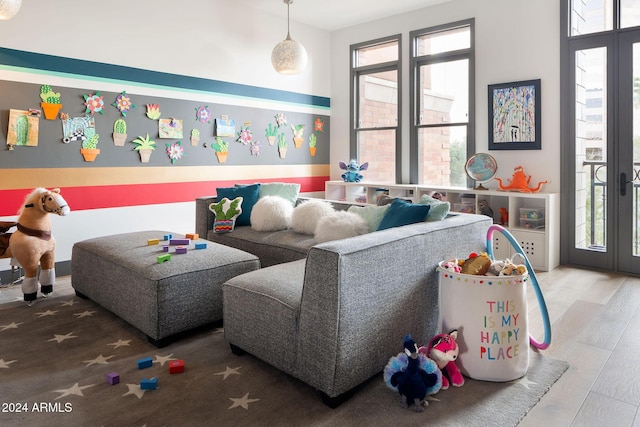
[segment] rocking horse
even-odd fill
[[[26,197],[24,206],[20,208],[17,222],[0,222],[0,258],[14,258],[25,271],[25,276],[22,286],[25,301],[29,306],[37,298],[38,282],[44,297],[52,292],[55,279],[54,259],[55,241],[51,233],[51,221],[48,214],[69,215],[70,209],[58,189],[48,190],[44,188],[38,188]],[[5,233],[14,226],[18,229],[12,233]],[[38,265],[40,265],[40,273],[38,278]]]

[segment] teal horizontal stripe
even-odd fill
[[[89,76],[113,80],[129,81],[149,85],[177,88],[193,91],[217,93],[237,97],[243,97],[261,99],[326,108],[330,108],[330,98],[299,93],[201,78],[147,70],[136,68],[36,53],[4,48],[0,48],[0,63],[8,66],[42,70],[50,72]]]

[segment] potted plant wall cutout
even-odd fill
[[[316,147],[317,139],[316,135],[312,133],[309,137],[309,147],[311,157],[316,155]]]
[[[293,141],[294,139],[294,144],[296,148],[300,148],[304,140],[303,136],[305,124],[296,125],[296,126],[292,125],[291,124],[291,128],[293,132],[294,136]]]
[[[134,150],[139,152],[140,156],[141,163],[148,163],[150,159],[151,152],[156,149],[156,143],[150,139],[148,132],[145,137],[140,136],[132,141],[136,146]]]
[[[113,133],[113,140],[115,146],[124,146],[127,136],[127,127],[126,123],[124,119],[118,119],[114,122]]]
[[[268,127],[265,131],[265,135],[270,145],[274,145],[277,137],[278,128],[271,123],[269,123]]]
[[[228,157],[229,143],[224,141],[220,137],[216,137],[216,142],[211,145],[214,150],[215,150],[219,163],[225,163]]]
[[[59,92],[58,93],[54,92],[50,85],[41,85],[40,93],[40,97],[42,101],[40,104],[43,110],[45,118],[48,120],[55,120],[59,111],[60,111],[62,107],[61,100],[61,96]]]
[[[97,148],[99,138],[99,134],[94,134],[89,138],[85,139],[82,143],[82,147],[80,151],[83,157],[86,162],[94,162],[98,154],[100,154],[100,149]]]
[[[191,139],[191,145],[195,147],[196,146],[198,146],[200,139],[200,133],[199,129],[194,128],[191,132],[191,136],[190,141]]]
[[[287,143],[286,138],[284,133],[282,133],[278,135],[278,150],[280,158],[283,159],[286,157],[287,147]]]

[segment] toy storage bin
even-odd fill
[[[526,374],[529,362],[529,339],[527,309],[526,285],[529,278],[528,274],[517,276],[480,276],[458,273],[445,269],[442,261],[438,268],[440,292],[440,313],[443,333],[458,329],[459,356],[456,363],[463,374],[473,379],[499,382],[510,381],[521,377]]]

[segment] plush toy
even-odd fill
[[[503,276],[522,275],[527,272],[526,266],[522,264],[515,264],[512,260],[506,259],[503,267],[498,276]]]
[[[420,413],[424,410],[423,406],[428,406],[428,402],[425,400],[426,396],[437,393],[440,389],[442,385],[442,375],[436,363],[424,355],[418,353],[418,345],[411,339],[411,335],[406,335],[404,342],[404,352],[398,354],[390,359],[384,370],[383,377],[388,387],[400,394],[402,407],[406,408],[413,404],[413,410]]]
[[[353,159],[347,164],[343,163],[345,162],[340,162],[339,165],[341,169],[346,170],[341,176],[345,182],[359,182],[363,179],[363,175],[358,172],[363,171],[368,169],[368,162],[359,165],[355,159]]]
[[[464,383],[464,378],[455,363],[459,353],[459,347],[456,342],[458,330],[453,330],[447,334],[441,334],[437,335],[430,340],[428,347],[423,346],[419,348],[418,352],[429,357],[436,362],[437,366],[442,372],[442,389],[447,390],[450,384],[456,387],[461,387]]]
[[[226,197],[215,203],[211,203],[209,206],[209,210],[214,213],[215,217],[213,232],[220,233],[230,232],[234,230],[236,218],[242,213],[242,206],[243,198],[239,196],[232,200],[230,200]]]
[[[467,259],[463,263],[461,267],[461,273],[465,274],[474,275],[484,275],[489,269],[491,265],[491,260],[487,253],[475,254],[477,253],[471,253]]]
[[[51,221],[48,214],[54,214],[65,216],[70,213],[70,208],[58,189],[48,190],[44,188],[37,188],[26,197],[23,207],[20,209],[17,222],[0,222],[0,231],[7,231],[14,226],[17,226],[17,231],[9,234],[8,247],[0,251],[0,258],[7,258],[11,257],[25,270],[25,276],[22,287],[25,302],[29,305],[37,298],[38,284],[42,293],[45,297],[52,292],[55,279],[55,240],[51,233]],[[11,265],[17,265],[13,261]],[[38,276],[38,266],[40,271]]]

